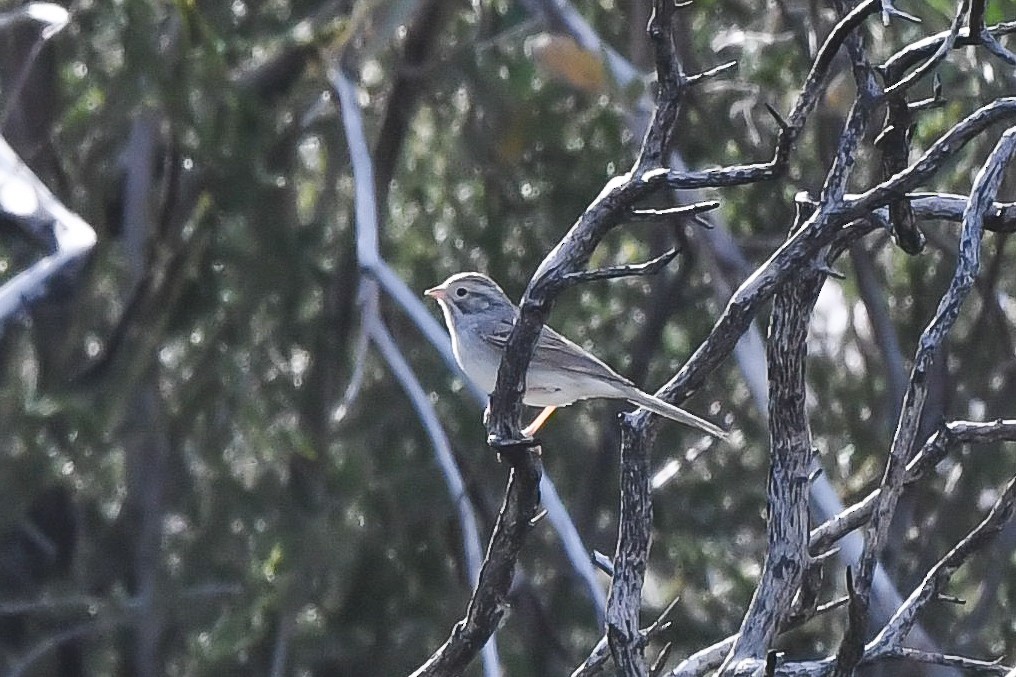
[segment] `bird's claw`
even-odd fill
[[[542,446],[540,441],[533,437],[524,437],[516,439],[503,437],[495,434],[489,434],[487,438],[487,444],[498,454],[499,458],[503,458],[513,465],[522,460],[527,453],[538,457],[542,455]]]

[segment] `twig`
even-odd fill
[[[956,12],[951,26],[945,37],[940,43],[935,53],[911,74],[886,88],[887,95],[905,91],[934,69],[945,57],[956,42],[962,23],[968,12],[970,4],[969,0],[962,0],[958,3]]]
[[[589,281],[607,279],[614,279],[623,277],[644,276],[656,275],[678,255],[679,250],[675,248],[670,250],[659,256],[642,263],[607,267],[588,271],[577,271],[564,275],[563,279],[569,282]]]
[[[984,520],[967,535],[945,556],[930,569],[923,580],[865,650],[876,657],[892,648],[900,647],[916,621],[917,614],[921,612],[929,602],[937,598],[958,568],[976,551],[985,547],[993,540],[1012,517],[1016,500],[1016,476],[1008,482]]]
[[[900,659],[932,665],[938,665],[976,673],[1012,676],[1016,670],[1001,663],[1001,659],[992,661],[979,660],[961,656],[929,652],[906,647],[898,647],[880,657],[884,659]]]
[[[696,74],[686,76],[685,81],[686,85],[691,86],[717,76],[733,68],[737,65],[737,61],[730,61]]]
[[[601,673],[610,659],[610,651],[606,637],[602,637],[594,647],[590,654],[573,672],[571,677],[589,677]],[[658,637],[671,627],[670,617],[678,605],[680,598],[675,597],[652,624],[641,631],[642,637],[641,641],[644,644]]]
[[[639,219],[652,220],[681,216],[696,215],[717,209],[720,205],[719,201],[709,200],[691,204],[659,209],[633,209],[630,213],[630,217]]]
[[[967,443],[984,443],[1004,441],[1016,441],[1016,420],[998,420],[993,422],[984,423],[964,421],[956,421],[944,424],[924,444],[921,449],[907,465],[904,486],[912,485],[924,477],[956,446]],[[869,518],[881,489],[877,488],[864,498],[812,530],[810,537],[810,552],[814,555],[825,550],[846,533],[864,524]]]
[[[1004,171],[1016,149],[1016,127],[1006,131],[974,180],[970,200],[965,211],[956,271],[934,317],[922,334],[882,483],[882,488],[865,531],[865,546],[855,579],[857,605],[866,612],[870,597],[871,580],[888,533],[889,523],[902,489],[927,391],[927,373],[942,341],[949,332],[973,286],[980,262],[980,244],[983,233],[983,219],[997,193]],[[852,620],[837,652],[836,676],[849,675],[856,666],[866,631],[866,620],[863,614],[857,617],[852,615]]]

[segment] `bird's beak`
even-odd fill
[[[446,289],[442,286],[437,286],[428,289],[424,291],[424,295],[430,298],[440,301],[446,297]]]

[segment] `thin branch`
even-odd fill
[[[991,443],[1004,441],[1016,442],[1016,420],[998,420],[986,423],[963,421],[956,421],[944,424],[925,442],[921,449],[907,465],[903,487],[911,486],[926,476],[952,450],[961,444]],[[809,549],[813,556],[826,550],[842,536],[866,523],[870,517],[881,488],[877,488],[864,498],[812,530],[809,542]]]
[[[607,279],[615,279],[624,277],[647,276],[655,275],[668,265],[678,255],[679,250],[675,248],[670,250],[659,256],[639,264],[631,264],[607,267],[588,271],[576,271],[562,276],[567,282],[589,281]]]
[[[983,521],[966,536],[928,571],[921,583],[866,648],[866,652],[876,656],[902,645],[913,626],[919,613],[942,592],[956,570],[961,566],[977,551],[987,546],[1012,518],[1016,501],[1016,476],[1008,483]]]
[[[696,215],[717,209],[720,205],[719,201],[712,200],[698,202],[691,204],[659,209],[633,209],[630,213],[630,218],[641,220],[652,220],[667,219],[677,216],[691,216]]]
[[[589,677],[602,673],[605,669],[611,656],[607,638],[603,637],[598,642],[585,660],[572,672],[571,677]],[[645,644],[658,637],[671,628],[670,617],[677,608],[680,598],[675,597],[652,624],[641,631],[641,642]],[[609,560],[605,563],[609,564]]]
[[[364,381],[367,369],[367,357],[369,346],[369,326],[362,316],[352,348],[352,356],[353,370],[339,403],[334,410],[333,423],[340,423],[352,408],[357,399]],[[357,305],[361,307],[367,302],[363,295],[366,289],[365,285],[361,285],[360,294]]]
[[[950,28],[945,37],[940,43],[935,53],[911,74],[886,88],[887,95],[905,91],[933,70],[945,58],[956,42],[962,23],[968,12],[970,4],[969,0],[961,0],[957,6],[957,10]]]
[[[1003,664],[1000,659],[991,661],[979,660],[961,656],[929,652],[906,647],[899,647],[886,653],[880,658],[887,659],[901,659],[931,665],[938,665],[976,673],[996,675],[1003,675],[1010,677],[1016,673],[1016,669]]]
[[[733,69],[737,65],[737,61],[730,61],[714,67],[713,67],[702,72],[686,76],[685,81],[686,85],[691,86],[712,78],[724,73],[729,70]]]
[[[975,178],[969,203],[964,215],[957,266],[952,280],[938,307],[935,316],[922,334],[882,483],[882,488],[865,531],[865,546],[854,581],[858,605],[866,611],[870,598],[872,575],[889,531],[889,524],[901,492],[927,392],[927,374],[942,342],[956,321],[960,309],[973,287],[979,266],[984,216],[992,204],[1007,166],[1016,150],[1016,127],[1005,132]],[[866,631],[866,616],[853,617],[837,653],[836,675],[845,677],[853,672],[861,655],[861,649]]]

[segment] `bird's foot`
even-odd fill
[[[539,458],[542,454],[542,445],[539,439],[528,436],[517,438],[504,437],[491,433],[487,438],[487,443],[498,455],[499,460],[503,459],[512,465],[519,464],[528,454]]]

